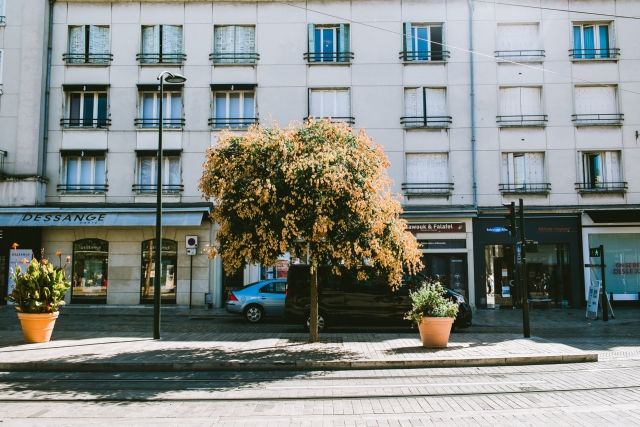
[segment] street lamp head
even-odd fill
[[[165,71],[158,76],[158,81],[162,78],[168,83],[172,83],[176,84],[178,83],[182,83],[186,81],[186,79],[184,76],[177,74],[173,74],[169,72]]]

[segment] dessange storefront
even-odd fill
[[[0,209],[0,227],[5,230],[32,230],[39,235],[38,244],[45,249],[45,257],[55,264],[65,265],[67,256],[71,259],[65,269],[73,284],[67,295],[67,302],[73,304],[100,304],[131,305],[152,303],[155,276],[155,206],[138,204],[133,206],[121,206],[108,208],[91,206],[75,207],[49,207]],[[204,294],[212,291],[209,284],[213,276],[206,250],[211,240],[212,227],[208,217],[210,204],[196,204],[164,205],[163,210],[163,229],[161,290],[163,303],[184,305],[189,303],[191,288],[193,304],[204,304]],[[11,234],[20,249],[33,251],[36,257],[40,258],[40,249],[33,246],[33,233],[20,232]],[[193,270],[190,269],[190,256],[186,254],[185,236],[198,236],[199,249],[193,259]],[[8,290],[10,283],[4,278],[3,288]],[[54,254],[59,251],[62,255],[59,260]]]

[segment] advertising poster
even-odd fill
[[[20,249],[16,250],[10,250],[10,263],[9,267],[11,272],[16,270],[16,266],[20,267],[22,272],[26,268],[29,263],[33,258],[33,253],[31,249]],[[8,282],[8,293],[6,294],[11,294],[15,285],[10,274]],[[21,263],[24,258],[26,262],[25,264]],[[7,304],[11,304],[9,301]]]

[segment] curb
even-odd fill
[[[186,372],[258,371],[307,371],[324,370],[329,371],[352,370],[397,369],[472,367],[490,367],[598,362],[598,353],[582,353],[580,354],[525,356],[460,358],[385,360],[378,359],[346,361],[285,361],[263,362],[224,361],[216,362],[171,362],[147,363],[109,362],[105,363],[95,362],[64,363],[48,362],[0,363],[0,372]]]

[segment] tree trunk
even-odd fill
[[[318,341],[318,297],[317,266],[311,266],[310,281],[310,331],[309,342],[314,343]]]

